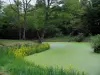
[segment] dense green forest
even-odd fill
[[[0,0],[0,38],[3,39],[35,39],[39,38],[41,39],[50,37],[55,37],[62,36],[71,35],[73,36],[78,35],[81,33],[86,36],[91,35],[99,34],[100,32],[100,25],[99,27],[100,19],[100,0],[46,0],[48,1],[42,0],[36,0],[36,4],[34,5],[32,5],[31,0],[23,0],[25,1],[19,0],[13,0],[11,1],[9,0],[9,4],[8,4],[2,0]]]

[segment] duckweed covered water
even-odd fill
[[[66,69],[69,67],[70,64],[72,67],[81,71],[84,71],[89,74],[86,75],[100,75],[100,54],[93,53],[93,49],[91,47],[89,43],[74,43],[76,42],[71,43],[65,42],[67,43],[63,42],[55,42],[57,43],[52,42],[50,43],[51,45],[51,49],[47,51],[41,53],[35,54],[34,54],[30,56],[25,57],[25,60],[29,60],[27,61],[34,63],[38,65],[45,66],[51,66],[55,67],[57,66],[62,67]]]

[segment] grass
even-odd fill
[[[12,46],[18,44],[23,44],[32,43],[33,45],[34,41],[28,40],[9,40],[5,39],[7,40],[3,39],[0,39],[0,45],[3,46],[1,45],[6,46]]]
[[[100,75],[100,55],[95,53],[93,53],[93,49],[91,47],[89,43],[81,43],[71,42],[73,43],[58,42],[54,43],[54,42],[49,43],[51,44],[51,49],[47,51],[37,54],[25,57],[25,60],[29,61],[29,62],[37,64],[38,65],[51,67],[50,66],[56,67],[57,66],[62,67],[66,69],[68,68],[71,63],[72,65],[72,67],[78,69],[82,71],[86,71],[85,72],[89,74],[87,75]]]

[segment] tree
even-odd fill
[[[79,30],[79,26],[81,26],[80,22],[81,23],[80,17],[81,15],[80,16],[81,12],[80,5],[78,0],[64,0],[64,3],[62,2],[60,2],[64,4],[61,6],[58,6],[54,7],[55,12],[54,10],[56,17],[57,15],[56,20],[54,17],[54,21],[55,19],[57,23],[56,25],[59,25],[59,28],[61,28],[61,32],[62,31],[64,35],[70,34],[74,32],[74,28],[75,29]]]
[[[8,24],[9,26],[9,24],[14,25],[16,21],[16,14],[12,8],[11,9],[11,5],[7,5],[3,10],[3,14],[4,16],[3,17],[6,21]],[[14,6],[13,4],[12,6]]]
[[[40,43],[42,43],[43,39],[43,33],[44,35],[43,31],[45,26],[44,21],[45,20],[44,16],[44,12],[42,8],[37,8],[36,10],[35,8],[34,15],[34,20],[33,18],[34,22],[34,28],[36,29],[38,38]]]
[[[57,6],[59,4],[59,0],[44,0],[44,26],[45,26],[43,30],[42,37],[43,40],[45,33],[47,29],[51,24],[49,23],[50,19],[50,16],[53,11],[54,10],[51,10],[53,6]]]
[[[3,2],[4,1],[0,0],[0,34],[1,32],[2,29],[1,29],[3,21],[3,18],[2,20],[3,16],[2,10],[3,6]]]
[[[56,0],[37,0],[36,5],[36,9],[34,17],[35,17],[35,21],[37,33],[40,43],[42,43],[44,37],[46,32],[47,26],[49,25],[48,21],[49,23],[49,18],[51,11],[50,11],[52,4],[56,3],[58,1]],[[42,33],[39,33],[40,32]]]
[[[3,13],[2,9],[3,10],[4,1],[0,0],[0,17],[2,17]]]
[[[24,18],[23,31],[23,39],[26,39],[26,36],[25,38],[26,34],[25,35],[26,31],[27,21],[27,15],[28,7],[31,1],[32,0],[22,0],[23,9],[24,15],[23,14]]]
[[[13,36],[13,34],[12,34],[14,31],[11,31],[11,30],[17,29],[17,28],[15,24],[16,24],[16,18],[15,18],[17,16],[16,13],[14,12],[14,10],[12,10],[12,8],[11,8],[10,4],[9,5],[7,5],[2,9],[3,13],[2,13],[2,17],[0,17],[0,18],[3,18],[0,20],[2,22],[0,23],[1,25],[0,24],[1,28],[0,29],[1,29],[1,37],[3,37],[3,36],[11,36],[12,35]],[[9,35],[8,34],[6,34],[7,32],[10,32],[11,31],[11,33]],[[16,30],[16,33],[19,32]],[[12,5],[13,7],[14,5]],[[16,35],[17,36],[17,34]],[[6,33],[5,33],[6,32]],[[7,37],[6,38],[7,38]],[[17,37],[16,38],[17,38]]]
[[[13,0],[14,4],[15,7],[13,7],[10,1],[11,0],[9,0],[11,8],[12,8],[17,15],[17,21],[16,22],[18,23],[16,23],[19,29],[19,39],[21,39],[21,34],[22,36],[21,31],[22,31],[21,28],[22,28],[20,22],[21,9],[22,4],[21,3],[19,0]]]
[[[44,5],[44,0],[36,0],[36,7],[43,7]]]
[[[0,0],[0,18],[2,15],[2,13],[3,1]]]
[[[80,3],[82,7],[92,7],[92,1],[90,0],[79,0]]]
[[[2,12],[3,3],[5,3],[1,0],[0,1],[0,16]]]
[[[99,3],[100,5],[100,0],[92,0],[92,7],[89,7],[85,9],[85,13],[83,14],[82,19],[84,24],[87,25],[87,29],[89,30],[89,33],[94,34],[99,34],[100,33],[99,29],[100,31],[100,25],[99,27],[100,23],[100,14],[99,16],[100,12],[99,8],[100,9]]]

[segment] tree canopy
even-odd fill
[[[77,35],[80,33],[84,33],[85,35],[94,34],[98,34],[100,33],[99,29],[100,29],[99,23],[100,24],[100,5],[100,1],[98,0],[36,0],[36,4],[34,5],[30,4],[31,0],[13,0],[13,3],[10,2],[10,4],[4,5],[2,1],[0,0],[0,32],[1,38],[11,38],[11,35],[8,36],[7,34],[10,33],[14,33],[12,36],[15,34],[17,34],[16,36],[17,40],[19,36],[20,39],[28,39],[27,37],[29,36],[33,38],[37,38],[38,37],[37,32],[38,30],[39,36],[39,37],[43,39],[45,37],[50,37],[72,35]]]

